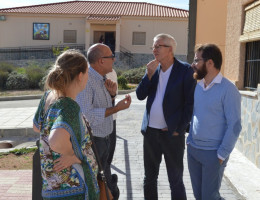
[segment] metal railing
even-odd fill
[[[251,90],[255,90],[257,87],[258,83],[260,83],[260,41],[256,41],[252,42],[248,42],[246,45],[246,53],[245,68],[244,87]]]
[[[132,55],[131,51],[128,50],[122,46],[120,46],[120,52],[123,53],[124,56],[131,58],[133,58],[133,53]]]
[[[120,60],[124,60],[127,64],[129,66],[131,66],[131,64],[133,57],[133,53],[132,55],[131,51],[128,50],[122,46],[120,46]]]
[[[85,48],[85,44],[70,44],[66,45],[54,45],[38,46],[34,46],[16,47],[4,48],[0,48],[0,60],[13,60],[32,59],[43,59],[54,58],[55,56],[54,51],[53,53],[53,48],[58,48],[62,51],[64,48],[68,47],[71,49],[73,48],[81,51],[84,52]]]

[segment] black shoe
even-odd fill
[[[117,184],[118,180],[118,176],[116,174],[112,174],[111,177],[113,183]]]
[[[118,200],[120,195],[120,191],[118,187],[117,187],[116,191],[112,192],[113,197],[114,199],[112,200]]]

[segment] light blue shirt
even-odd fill
[[[91,127],[93,131],[93,135],[97,137],[105,137],[109,135],[112,131],[113,127],[113,120],[112,115],[105,117],[106,109],[112,107],[112,100],[110,95],[104,85],[104,77],[102,76],[91,67],[89,67],[88,76],[88,81],[85,89],[77,96],[76,100],[80,106],[83,113],[86,117],[89,122]]]
[[[207,89],[200,83],[198,83],[195,90],[194,99],[194,107],[190,131],[187,141],[188,144],[196,148],[206,150],[216,150],[219,157],[224,160],[229,156],[233,149],[240,133],[241,129],[241,98],[240,94],[235,85],[225,78],[220,74],[219,74],[213,84]]]

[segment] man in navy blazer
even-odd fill
[[[193,98],[196,82],[193,77],[193,70],[188,63],[181,62],[174,57],[177,44],[175,40],[171,35],[165,34],[159,34],[154,37],[153,52],[155,59],[148,63],[146,73],[137,87],[136,93],[139,100],[143,100],[147,98],[146,108],[143,119],[141,131],[144,137],[143,145],[144,155],[144,167],[145,171],[144,184],[144,196],[146,200],[158,200],[157,182],[162,155],[164,155],[171,192],[172,199],[177,200],[187,200],[186,193],[183,181],[183,160],[185,145],[185,131],[191,119],[193,108]]]

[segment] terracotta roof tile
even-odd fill
[[[106,21],[118,21],[120,18],[120,16],[89,16],[88,15],[87,20],[91,20]]]
[[[88,15],[96,15],[100,16],[104,15],[109,16],[136,16],[159,17],[175,17],[188,18],[188,11],[186,10],[170,7],[148,3],[142,2],[122,2],[100,1],[68,1],[70,2],[65,2],[28,6],[12,8],[0,9],[0,13],[14,13],[37,14],[65,14]]]

